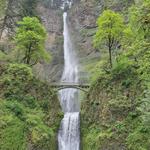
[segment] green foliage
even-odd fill
[[[150,36],[150,1],[144,0],[140,3],[139,3],[136,5],[132,7],[131,6],[130,13],[130,23],[133,30],[137,33],[138,33],[138,36],[140,33],[140,37],[139,35],[138,38],[144,37],[145,38],[149,38]]]
[[[125,28],[123,19],[121,15],[110,10],[105,10],[102,15],[100,15],[97,21],[98,29],[94,38],[94,45],[97,49],[98,48],[102,45],[106,45],[108,47],[110,60],[110,64],[112,67],[112,50],[116,48],[120,42],[123,36],[123,31]]]
[[[138,105],[137,110],[140,115],[140,120],[138,124],[136,124],[135,128],[129,135],[127,139],[128,148],[132,150],[145,150],[149,149],[150,143],[150,141],[148,137],[149,137],[150,133],[150,118],[149,120],[150,116],[150,97],[149,99],[150,94],[150,90],[146,90],[148,91],[145,91],[145,98],[142,99],[140,103],[140,105]],[[136,143],[138,144],[135,144]]]
[[[15,38],[16,46],[17,44],[18,54],[19,60],[20,60],[25,63],[30,65],[34,65],[35,64],[42,60],[44,60],[48,61],[50,58],[49,54],[45,51],[44,46],[45,46],[46,32],[44,28],[41,24],[37,18],[33,17],[33,18],[28,17],[24,17],[22,21],[18,22],[18,26]]]
[[[150,143],[149,137],[150,133],[150,124],[146,124],[142,121],[143,122],[137,123],[138,124],[134,127],[136,128],[131,132],[130,131],[129,135],[126,140],[127,140],[128,149],[135,150],[145,150],[149,149]]]
[[[15,80],[13,79],[23,81],[28,81],[32,79],[33,78],[32,69],[26,65],[24,64],[9,64],[7,69],[5,73],[9,76],[7,77],[11,79],[9,80]]]
[[[6,56],[7,57],[5,53],[3,53],[0,49],[0,60],[6,60]]]
[[[135,68],[134,70],[133,63],[134,65],[133,61],[124,56],[123,56],[121,57],[120,57],[116,63],[114,65],[112,69],[112,74],[114,77],[115,78],[121,78],[125,80],[128,78],[129,78],[129,77],[131,73],[134,74]]]
[[[24,120],[24,110],[23,106],[19,103],[15,101],[13,103],[11,102],[6,103],[5,106],[5,107],[17,117],[22,120]]]
[[[56,134],[62,117],[59,102],[56,93],[50,89],[48,85],[34,78],[31,68],[24,64],[6,64],[1,66],[0,71],[1,75],[0,84],[1,89],[0,90],[0,142],[2,149],[6,149],[11,150],[11,148],[15,150],[26,150],[29,144],[34,149],[46,150],[48,149],[56,149],[57,146],[56,141]]]
[[[11,149],[9,148],[21,150],[27,149],[27,142],[30,142],[33,146],[33,147],[41,149],[49,149],[54,143],[54,136],[55,138],[54,130],[48,126],[46,124],[44,120],[45,114],[41,109],[40,107],[32,108],[25,107],[23,104],[14,100],[9,101],[5,101],[1,100],[0,102],[0,106],[1,112],[0,111],[1,116],[0,121],[0,133],[2,136],[0,137],[1,145],[3,149]],[[30,139],[28,139],[29,137],[30,135]]]
[[[83,144],[84,149],[88,150],[95,149],[93,150],[98,150],[98,149],[100,145],[99,146],[100,143],[98,135],[99,135],[100,131],[99,129],[95,129],[94,127],[90,127],[90,128],[87,132],[86,138],[85,138],[83,142],[84,142],[84,146]]]
[[[5,9],[4,9],[6,6],[6,2],[8,1],[4,0],[0,0],[0,5],[1,3],[0,8],[0,17],[4,15]]]
[[[120,33],[121,43],[122,47],[120,47],[118,54],[111,70],[105,67],[107,63],[104,63],[99,69],[100,73],[103,67],[104,72],[98,74],[97,80],[95,80],[87,96],[87,100],[83,103],[81,117],[83,125],[82,126],[83,142],[87,144],[87,149],[109,149],[107,150],[116,149],[139,150],[148,150],[150,146],[150,142],[149,138],[150,134],[150,98],[150,81],[150,39],[149,41],[150,33],[149,19],[150,13],[150,0],[140,0],[134,5],[130,8],[127,28]],[[100,38],[95,38],[96,46],[100,46],[106,42],[106,41],[101,40],[104,36],[105,31],[101,30],[108,28],[106,23],[105,26],[101,26]],[[96,125],[96,130],[101,129],[94,137],[94,130],[92,134],[89,130],[85,130],[84,126],[89,129],[90,127]],[[107,135],[111,135],[104,138],[100,138],[97,140],[97,134]],[[107,17],[106,20],[101,20],[100,24],[107,21]],[[89,141],[88,138],[91,136],[92,137]],[[96,42],[100,39],[100,43]],[[96,67],[95,73],[98,70]],[[102,56],[102,61],[104,61]]]
[[[96,32],[94,43],[96,47],[100,47],[98,46],[102,43],[109,43],[108,38],[110,35],[112,39],[113,38],[115,39],[113,40],[119,41],[122,35],[122,29],[124,29],[124,23],[123,19],[121,15],[110,10],[105,10],[102,15],[100,15],[97,21],[98,29],[97,34]]]
[[[26,150],[27,142],[25,129],[25,125],[16,115],[18,116],[20,113],[19,114],[17,113],[21,111],[17,111],[20,109],[14,107],[13,110],[9,110],[11,109],[7,107],[11,105],[12,104],[3,102],[3,100],[0,100],[0,146],[1,144],[0,148],[2,149],[6,149],[10,150],[15,149],[22,150]],[[15,115],[12,113],[11,113],[12,111],[16,113]],[[16,104],[17,106],[17,103]]]
[[[95,63],[93,60],[93,63],[89,63],[86,67],[86,70],[91,74],[90,79],[91,84],[96,81],[98,80],[96,79],[100,76],[102,75],[100,74],[104,74],[105,70],[104,71],[104,66],[107,67],[105,66],[106,62],[105,60],[102,60],[98,62],[96,61]],[[88,63],[87,61],[86,63]],[[94,66],[96,67],[93,67]]]
[[[2,128],[0,134],[2,135],[1,138],[0,142],[1,146],[1,149],[13,150],[17,149],[18,150],[26,150],[26,139],[24,131],[24,127],[23,122],[22,124],[19,120],[12,118],[12,119],[9,126],[5,127],[2,131]]]
[[[23,64],[9,64],[5,70],[2,75],[1,83],[4,87],[4,89],[2,90],[4,90],[3,94],[5,95],[5,98],[12,99],[18,99],[23,98],[23,91],[24,91],[26,86],[33,78],[32,70],[27,65]]]

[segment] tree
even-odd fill
[[[44,46],[45,46],[46,32],[44,28],[36,17],[24,17],[22,21],[18,22],[18,26],[15,38],[15,42],[17,46],[17,51],[18,49],[20,53],[21,51],[21,60],[22,62],[27,64],[32,65],[36,64],[37,62],[43,59],[45,60],[49,60],[50,58],[49,54],[45,51]]]
[[[100,15],[97,21],[98,29],[94,38],[94,46],[95,48],[99,48],[101,45],[105,45],[108,47],[109,53],[109,58],[111,68],[112,66],[112,50],[119,45],[121,39],[123,34],[124,27],[124,21],[121,15],[110,10],[105,10],[102,15]]]

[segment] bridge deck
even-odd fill
[[[51,83],[50,86],[59,86],[57,87],[62,86],[85,86],[89,87],[90,85],[91,84],[78,83],[73,83],[67,82],[69,83],[63,82],[65,83],[61,82],[63,83]]]
[[[52,83],[49,85],[53,88],[57,88],[59,90],[69,88],[74,88],[79,89],[85,91],[82,89],[87,89],[91,86],[89,84],[79,83],[73,83],[67,82],[69,83],[65,82],[61,82],[59,83]]]

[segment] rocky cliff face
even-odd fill
[[[102,10],[102,1],[99,2],[97,6],[97,2],[94,0],[82,0],[80,1],[76,1],[73,5],[72,9],[70,10],[69,17],[71,24],[70,22],[72,29],[72,33],[77,52],[80,60],[80,62],[82,65],[81,71],[82,70],[85,68],[83,66],[87,65],[87,62],[96,58],[98,58],[100,57],[100,53],[95,50],[92,45],[92,40],[96,30],[96,19]]]
[[[72,7],[69,11],[69,24],[73,42],[81,65],[82,66],[80,70],[81,77],[85,75],[86,70],[85,68],[89,61],[97,61],[100,57],[100,53],[93,48],[92,43],[93,35],[95,34],[96,28],[96,19],[102,10],[104,4],[101,0],[98,2],[94,0],[74,0]],[[49,5],[49,7],[44,7],[46,6],[40,3],[38,4],[37,10],[42,21],[47,30],[48,34],[48,38],[46,44],[46,48],[52,55],[52,62],[49,64],[40,64],[36,65],[35,69],[37,74],[39,77],[48,81],[54,81],[60,79],[62,73],[63,63],[63,40],[62,31],[63,27],[62,20],[62,10],[60,9],[61,1],[48,1]]]
[[[132,0],[124,2],[117,0],[113,1],[107,0],[74,0],[72,8],[69,11],[69,18],[70,28],[72,33],[72,37],[74,44],[76,50],[81,64],[81,74],[86,71],[86,66],[92,62],[97,62],[100,58],[100,52],[94,49],[92,45],[92,40],[96,30],[96,20],[100,13],[106,8],[111,8],[118,11],[126,9],[128,5],[134,1]],[[50,63],[41,62],[34,67],[35,72],[38,77],[49,82],[59,80],[61,76],[62,72],[63,64],[63,38],[62,31],[63,27],[62,18],[62,11],[60,7],[63,1],[61,0],[43,0],[45,1],[40,0],[37,5],[36,9],[36,13],[40,18],[47,30],[48,36],[46,43],[46,48],[48,52],[52,54],[52,59]],[[0,33],[2,37],[0,40],[5,42],[8,36],[8,35],[12,35],[17,21],[21,17],[19,17],[22,12],[23,7],[20,4],[26,0],[3,0],[3,4],[5,8],[5,11],[1,12],[2,15],[0,16],[1,20],[0,25],[1,28]],[[9,6],[7,2],[11,2]]]
[[[123,11],[125,12],[128,8],[134,1],[134,0],[121,1],[117,0],[113,1],[109,0],[74,0],[73,6],[72,7],[69,11],[70,29],[71,29],[73,41],[78,55],[79,60],[81,65],[80,72],[81,79],[84,78],[84,74],[89,71],[89,66],[94,63],[95,65],[103,56],[102,52],[100,55],[100,51],[93,48],[92,42],[93,40],[93,35],[95,34],[97,26],[96,23],[97,18],[101,13],[104,9],[111,9],[117,11]],[[91,76],[89,75],[88,75],[89,77]]]
[[[62,4],[61,0],[54,0],[56,1],[50,0],[43,0],[45,1],[39,0],[41,1],[36,2],[34,7],[34,11],[32,7],[33,14],[39,17],[45,27],[47,31],[46,49],[52,56],[51,62],[47,63],[41,62],[34,66],[34,70],[37,77],[43,80],[45,80],[49,82],[57,80],[61,79],[60,78],[62,73],[63,63],[63,37],[62,32],[63,34],[62,28],[63,30],[62,15],[62,11],[60,8],[61,2]],[[28,0],[2,0],[4,1],[0,1],[1,4],[0,9],[0,50],[5,51],[11,51],[12,47],[11,45],[12,38],[15,32],[16,24],[18,20],[27,15],[26,13],[25,6],[24,6],[27,1]]]
[[[72,40],[81,65],[80,71],[81,77],[81,79],[83,74],[83,77],[87,69],[85,69],[88,63],[89,62],[97,60],[100,58],[100,52],[94,49],[92,45],[92,40],[96,30],[96,20],[103,8],[104,2],[101,0],[98,2],[95,0],[74,0],[73,3],[72,7],[69,11],[68,13],[69,17],[69,22],[68,20],[70,31],[72,36]],[[63,40],[62,31],[63,27],[62,20],[62,11],[60,8],[62,1],[57,0],[59,1],[49,1],[49,7],[42,6],[41,3],[38,5],[37,9],[42,20],[42,21],[46,28],[48,33],[48,39],[46,43],[46,49],[51,52],[52,56],[52,62],[49,64],[40,64],[36,66],[38,73],[39,77],[47,80],[48,81],[54,81],[60,79],[62,73],[63,63]]]
[[[6,46],[5,45],[9,46],[8,45],[10,37],[12,37],[14,33],[16,25],[16,22],[21,18],[23,10],[22,12],[22,6],[21,4],[23,0],[1,0],[0,3],[0,49],[5,51],[6,50]]]
[[[39,15],[47,31],[47,37],[46,46],[46,50],[52,55],[52,59],[50,63],[41,63],[36,65],[35,67],[35,71],[39,78],[43,79],[49,82],[54,82],[55,80],[59,80],[61,76],[63,67],[63,34],[62,36],[63,30],[62,15],[62,11],[57,4],[58,2],[56,1],[57,3],[51,4],[53,3],[49,3],[49,6],[45,6],[43,3],[39,3],[37,7],[38,17]]]

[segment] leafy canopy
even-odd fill
[[[110,60],[110,64],[112,67],[112,50],[118,46],[119,46],[120,41],[123,36],[123,31],[125,27],[124,25],[124,21],[121,15],[111,10],[105,10],[99,17],[97,21],[98,28],[95,36],[94,37],[94,47],[99,49],[103,45],[108,47]]]
[[[111,40],[119,41],[123,34],[124,25],[124,21],[121,15],[111,10],[105,10],[102,15],[100,15],[97,21],[98,29],[94,38],[94,46],[98,48],[101,44],[108,44],[109,42],[109,38],[110,36]]]
[[[38,61],[43,60],[49,60],[50,58],[49,54],[45,51],[45,44],[46,36],[46,32],[44,28],[36,17],[24,17],[22,21],[18,22],[18,26],[15,38],[16,46],[17,44],[17,49],[19,50],[19,54],[21,58],[19,58],[22,62],[27,64],[32,65],[36,64]]]

